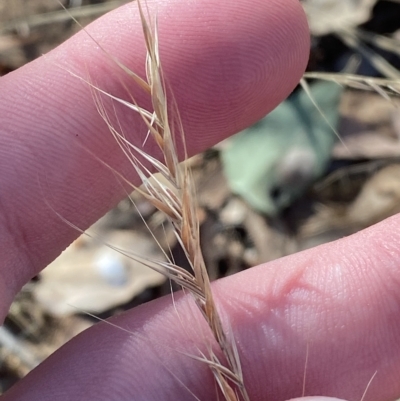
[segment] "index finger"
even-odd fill
[[[126,96],[124,85],[131,85],[129,79],[110,65],[104,53],[84,31],[47,55],[0,80],[1,149],[0,166],[1,224],[0,251],[4,258],[0,267],[0,300],[6,307],[22,285],[52,260],[77,236],[77,232],[66,225],[47,205],[46,200],[66,219],[84,229],[100,217],[124,195],[124,191],[111,172],[85,151],[86,146],[97,157],[135,182],[136,177],[98,113],[89,87],[59,66],[64,66],[79,76],[92,77],[98,86],[117,96]],[[294,0],[223,1],[194,1],[171,0],[148,2],[150,14],[157,14],[161,56],[165,75],[177,103],[185,132],[189,155],[199,152],[251,124],[271,110],[290,93],[300,78],[307,62],[309,46],[307,24],[299,2]],[[135,4],[128,4],[89,26],[88,31],[110,53],[135,72],[144,75],[145,53],[140,22]],[[145,133],[137,114],[118,115],[122,127],[129,130],[130,140],[139,142]],[[147,100],[139,96],[138,102]]]

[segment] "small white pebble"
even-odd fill
[[[114,254],[109,251],[101,251],[97,256],[94,263],[95,267],[101,276],[106,280],[108,284],[115,286],[122,286],[127,284],[128,280],[128,274],[127,269],[125,265],[121,260],[118,254]]]

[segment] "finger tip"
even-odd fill
[[[160,57],[165,78],[183,124],[187,138],[189,153],[194,154],[243,129],[263,117],[288,96],[298,83],[306,67],[309,54],[309,33],[306,17],[299,0],[254,0],[250,6],[247,0],[230,1],[224,0],[216,3],[212,0],[194,1],[184,7],[181,0],[170,0],[166,2],[147,0],[146,6],[153,23],[157,19]],[[129,4],[95,24],[90,31],[107,51],[140,75],[144,75],[145,51],[142,30],[136,4]],[[73,44],[70,49],[74,58],[78,57],[85,66],[102,65],[95,62],[96,57],[104,57],[104,52],[91,50],[92,39],[79,40],[85,51],[76,57],[76,48]],[[100,86],[110,87],[110,71],[106,68],[95,73]]]
[[[178,104],[184,125],[192,141],[191,145],[197,152],[245,128],[266,115],[288,96],[298,83],[307,65],[310,44],[307,21],[301,5],[297,0],[273,1],[268,2],[257,0],[249,7],[248,1],[220,2],[218,10],[214,5],[210,5],[209,12],[205,11],[202,20],[194,13],[188,18],[189,22],[194,18],[199,25],[196,29],[198,41],[190,44],[190,51],[184,51],[187,55],[184,60],[178,57],[173,58],[180,63],[179,67],[173,64],[173,71],[179,71],[179,76],[167,70],[167,75]]]

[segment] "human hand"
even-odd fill
[[[239,348],[247,387],[252,400],[281,400],[302,395],[305,374],[305,394],[335,396],[359,401],[373,373],[378,370],[365,399],[393,399],[400,393],[400,358],[397,351],[400,326],[396,318],[400,306],[398,232],[398,216],[363,232],[343,240],[252,269],[214,284],[215,294],[229,321]],[[88,71],[100,87],[118,95],[130,81],[111,72],[104,54],[85,33],[81,33],[51,53],[0,80],[1,149],[0,168],[1,219],[0,242],[1,255],[0,296],[3,319],[16,292],[64,249],[78,235],[47,207],[47,200],[66,219],[85,229],[123,197],[123,190],[113,175],[84,149],[89,148],[94,155],[134,181],[138,182],[98,114],[89,87],[59,67],[64,65],[79,76],[87,77]],[[196,153],[251,124],[268,112],[289,94],[301,76],[309,51],[308,34],[305,19],[297,0],[223,1],[186,2],[171,0],[157,4],[161,55],[165,74],[179,106],[190,154]],[[194,311],[188,298],[178,295],[174,306],[169,297],[155,301],[112,319],[113,323],[129,331],[119,330],[107,324],[98,324],[67,344],[3,396],[4,400],[68,400],[193,399],[191,392],[200,399],[214,399],[216,391],[207,367],[181,352],[194,355],[205,344],[201,332],[202,322],[193,322]],[[134,3],[103,18],[91,26],[90,32],[114,56],[135,71],[143,74],[144,48],[140,24]],[[136,135],[138,117],[126,115],[120,121]]]

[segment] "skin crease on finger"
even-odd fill
[[[79,234],[56,214],[85,230],[123,197],[126,191],[107,167],[100,163],[98,158],[137,184],[132,168],[124,157],[98,114],[89,85],[72,76],[70,72],[89,80],[114,95],[129,99],[125,86],[143,106],[149,101],[115,65],[87,34],[83,31],[49,54],[0,79],[0,113],[1,117],[0,180],[0,249],[2,256],[0,290],[3,319],[13,298],[21,286],[50,262]],[[158,16],[161,58],[168,86],[172,89],[183,123],[189,154],[197,153],[251,124],[271,110],[289,94],[299,80],[307,62],[309,47],[309,38],[305,16],[297,0],[216,1],[212,0],[147,1],[150,13]],[[132,70],[144,76],[145,50],[136,4],[132,3],[104,17],[91,25],[87,30],[109,52]],[[122,128],[132,142],[142,144],[146,131],[138,116],[123,110],[116,110]],[[145,151],[156,153],[150,146]]]
[[[272,400],[277,401],[302,396],[304,380],[304,395],[322,395],[356,401],[361,401],[364,392],[366,401],[380,400],[387,401],[398,398],[400,391],[400,325],[398,317],[400,309],[400,265],[399,232],[400,216],[396,216],[371,228],[345,239],[278,260],[216,282],[214,286],[214,293],[238,345],[246,386],[252,401]],[[174,306],[168,297],[150,303],[113,318],[111,322],[130,332],[102,323],[81,334],[53,355],[4,396],[4,400],[124,400],[136,399],[157,400],[194,400],[193,394],[203,400],[216,400],[215,389],[208,367],[187,355],[199,355],[198,348],[205,352],[208,338],[204,323],[189,297],[178,294]],[[45,378],[44,384],[39,386],[41,378]]]

